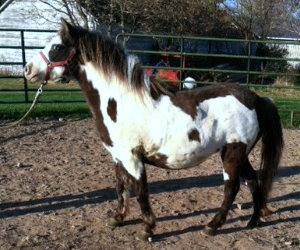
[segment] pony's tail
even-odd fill
[[[266,98],[258,98],[258,104],[256,109],[259,123],[261,136],[262,140],[261,159],[261,170],[260,174],[259,183],[262,195],[261,197],[262,199],[261,203],[262,207],[266,206],[268,195],[272,187],[273,180],[277,172],[278,167],[281,157],[283,146],[284,145],[283,136],[280,118],[277,109],[275,105],[270,99]]]

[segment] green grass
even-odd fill
[[[69,84],[49,84],[43,88],[46,89],[40,99],[40,103],[36,106],[30,116],[32,118],[38,117],[43,118],[56,118],[60,117],[67,118],[84,118],[90,116],[87,105],[85,104],[83,95],[80,90],[76,92],[72,90],[79,90],[79,86],[75,83]],[[290,128],[300,128],[300,89],[288,89],[266,88],[250,88],[261,96],[266,96],[272,98],[275,102],[279,110],[283,125]],[[7,102],[14,101],[23,102],[24,100],[24,91],[16,92],[2,92],[1,89],[23,89],[23,79],[0,79],[0,102]],[[30,104],[0,104],[0,119],[17,119],[23,115],[29,108]],[[83,103],[55,103],[49,104],[41,102],[60,102],[63,101],[71,102],[76,101],[80,101]],[[28,84],[29,89],[38,89],[39,84]],[[35,91],[29,93],[29,100],[32,101],[35,95]],[[291,111],[295,111],[293,114],[293,119],[291,122]]]
[[[40,98],[39,102],[30,114],[30,118],[34,118],[38,117],[43,118],[56,118],[60,117],[65,118],[84,118],[90,116],[89,110],[77,83],[65,84],[49,84],[43,87],[44,91]],[[0,102],[8,102],[12,101],[17,102],[25,102],[24,91],[12,92],[1,92],[1,89],[10,89],[12,90],[24,88],[22,79],[0,79]],[[11,104],[0,104],[0,119],[17,119],[23,116],[29,108],[31,104],[17,103]],[[29,91],[29,101],[32,102],[37,91]],[[39,88],[39,84],[28,84],[28,88],[35,90]],[[42,103],[45,102],[63,102],[61,101],[72,102],[81,101],[81,103]],[[72,90],[79,90],[76,92]]]
[[[30,118],[37,118],[35,117],[44,118],[85,118],[90,116],[90,114],[87,106],[85,103],[79,104],[76,103],[72,104],[38,104],[33,110],[30,115]],[[1,119],[17,119],[22,117],[28,110],[30,105],[24,104],[11,104],[7,105],[3,103],[0,107],[0,115]]]
[[[83,96],[81,92],[58,92],[60,91],[50,92],[44,91],[40,98],[40,103],[45,102],[63,102],[61,101],[70,102],[83,102],[84,100]],[[25,101],[25,97],[23,92],[0,92],[0,102],[9,102],[13,100],[15,102],[23,102]],[[28,93],[29,101],[32,102],[36,94],[36,92],[30,92]]]
[[[288,128],[295,128],[299,129],[300,127],[300,89],[292,89],[272,88],[250,88],[253,90],[258,94],[261,96],[265,96],[273,99],[275,102],[279,110],[280,115],[283,125]],[[293,114],[290,112],[294,111]],[[293,119],[290,118],[293,116]]]
[[[0,79],[0,90],[3,89],[23,89],[24,87],[23,79],[11,79],[7,78],[9,79]],[[48,89],[80,89],[78,85],[74,82],[72,82],[68,84],[57,84],[49,82],[44,88],[47,90]],[[29,89],[37,89],[39,86],[39,84],[27,83]]]

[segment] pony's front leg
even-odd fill
[[[155,226],[155,217],[150,206],[149,197],[147,179],[145,168],[143,166],[143,169],[141,173],[140,178],[136,180],[135,186],[136,190],[137,199],[140,205],[142,213],[144,225],[145,225],[145,229],[137,234],[138,238],[145,241],[151,241],[152,239],[153,234],[153,230]]]
[[[132,182],[131,180],[132,178],[127,172],[124,168],[121,162],[117,162],[115,166],[116,174],[116,189],[118,204],[115,213],[113,217],[109,219],[108,224],[110,226],[114,227],[122,225],[125,217],[128,212],[129,194],[129,189]]]
[[[136,190],[137,199],[140,205],[145,226],[145,229],[138,233],[137,235],[139,239],[147,241],[151,240],[151,236],[153,235],[153,229],[155,226],[155,217],[150,206],[148,189],[146,172],[143,163],[139,161],[138,157],[132,156],[126,161],[116,163],[116,181],[117,179],[116,189],[118,201],[118,205],[114,216],[109,220],[108,225],[114,227],[122,225],[125,217],[128,212],[128,206],[129,196],[128,191],[133,183]]]

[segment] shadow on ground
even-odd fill
[[[2,219],[36,213],[50,213],[57,210],[75,207],[76,208],[89,204],[99,204],[107,201],[111,201],[116,199],[115,189],[111,188],[107,188],[105,189],[99,190],[81,194],[75,195],[70,194],[66,195],[26,201],[14,202],[0,204],[0,219]],[[223,184],[222,175],[218,174],[214,174],[216,175],[183,178],[179,179],[167,180],[149,183],[150,194],[156,194],[166,192],[170,192],[193,188],[204,188],[218,186]],[[300,166],[292,166],[288,167],[280,168],[278,172],[278,178],[287,177],[300,174]],[[191,213],[191,214],[175,216],[168,216],[163,218],[159,218],[158,221],[162,221],[178,219],[182,218],[182,219],[193,216],[197,216],[204,212],[207,213],[212,213],[217,211],[217,208],[206,211],[199,211]],[[274,202],[292,199],[300,200],[300,191],[287,194],[269,200],[270,202]],[[133,224],[138,223],[138,220],[126,222],[126,224]],[[251,204],[245,204],[245,208],[251,207]],[[299,210],[299,206],[295,206],[294,210]]]

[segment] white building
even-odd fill
[[[28,29],[51,30],[58,30],[60,26],[60,20],[62,16],[68,20],[68,16],[67,16],[50,6],[51,5],[58,9],[62,10],[63,6],[60,6],[60,1],[56,0],[48,0],[46,4],[41,1],[35,0],[7,0],[0,8],[0,29]],[[25,46],[40,46],[42,47],[49,42],[54,33],[28,32],[24,32]],[[21,46],[20,31],[0,31],[0,46]],[[14,49],[0,48],[0,62],[22,62],[22,53],[21,49]],[[0,65],[0,73],[22,74],[22,66]],[[32,49],[26,51],[26,60],[28,60],[38,51]],[[83,22],[78,13],[74,12],[79,23],[83,23]],[[93,27],[92,22],[89,22],[90,27]]]

